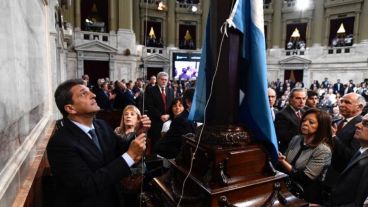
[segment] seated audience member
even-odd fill
[[[275,123],[276,134],[278,139],[280,152],[284,153],[292,137],[298,134],[298,130],[301,117],[304,112],[303,107],[304,109],[306,98],[306,93],[304,89],[295,88],[290,92],[289,99],[289,105],[282,110],[276,114]]]
[[[158,141],[155,147],[155,152],[159,155],[168,159],[172,159],[176,157],[180,151],[183,143],[183,139],[182,135],[189,133],[195,133],[195,129],[196,127],[194,123],[188,120],[188,117],[194,93],[194,89],[189,89],[184,92],[183,98],[184,100],[184,106],[185,110],[175,118],[173,120],[168,131],[164,137]]]
[[[317,108],[317,106],[319,102],[319,100],[318,93],[314,91],[310,90],[308,90],[307,93],[307,97],[305,109],[306,110],[310,108]]]
[[[180,98],[175,98],[172,103],[171,108],[170,106],[171,111],[170,113],[170,117],[172,117],[172,119],[170,119],[164,123],[162,129],[161,133],[163,138],[164,136],[169,129],[171,124],[172,120],[173,119],[177,118],[185,109],[184,108],[184,104],[182,99]]]
[[[122,141],[104,121],[95,119],[95,115],[100,109],[95,100],[95,94],[90,91],[88,87],[84,86],[82,79],[75,79],[66,81],[60,84],[55,91],[55,101],[58,108],[63,115],[61,126],[50,139],[47,148],[47,154],[50,165],[51,171],[56,182],[55,206],[65,207],[66,206],[83,207],[98,206],[121,207],[124,201],[120,191],[121,187],[119,181],[124,177],[131,175],[130,167],[135,163],[139,162],[146,147],[146,141],[145,134],[141,134],[128,145]],[[150,127],[150,120],[142,120],[143,127]]]
[[[331,121],[329,114],[318,109],[310,109],[303,115],[299,129],[300,130],[300,134],[293,137],[286,151],[285,155],[279,153],[279,163],[286,173],[289,174],[291,180],[301,185],[304,191],[303,197],[306,201],[314,203],[320,203],[322,200],[321,194],[322,190],[322,182],[327,169],[331,161],[331,128],[330,129]]]
[[[358,141],[361,147],[359,149],[350,160],[348,164],[344,170],[340,174],[336,183],[332,188],[330,202],[330,206],[362,206],[366,199],[368,195],[368,149],[368,115],[366,115],[362,118],[361,122],[355,125],[356,129],[354,136],[354,139]]]

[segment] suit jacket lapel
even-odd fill
[[[64,119],[65,126],[66,126],[69,128],[79,141],[81,145],[85,147],[92,155],[99,159],[103,158],[102,157],[100,152],[97,147],[93,142],[90,137],[77,126],[68,119]]]
[[[358,162],[363,159],[367,158],[368,156],[368,151],[366,150],[365,152],[354,160],[350,162],[346,168],[345,168],[341,174],[341,175],[345,173],[347,171],[351,169],[352,167],[353,166]]]
[[[289,113],[289,117],[291,118],[293,123],[298,126],[299,126],[299,123],[300,121],[296,115],[294,110],[292,109],[290,105],[289,105],[287,109],[288,113]]]

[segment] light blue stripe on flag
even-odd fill
[[[240,114],[239,121],[244,124],[254,135],[256,139],[265,143],[267,147],[273,162],[277,162],[277,157],[278,148],[276,135],[268,102],[267,87],[267,77],[265,41],[263,31],[263,1],[257,0],[237,0],[234,5],[234,8],[228,20],[229,26],[238,29],[243,35],[241,50],[241,58],[239,66],[240,76],[240,89],[242,93],[240,103]],[[195,95],[189,119],[199,121],[203,121],[203,115],[205,103],[208,96],[207,92],[208,88],[208,84],[205,80],[210,81],[208,75],[211,68],[207,67],[207,60],[209,60],[208,41],[209,35],[209,24],[207,21],[206,34],[202,49],[201,60]]]

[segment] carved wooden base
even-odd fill
[[[262,145],[253,142],[248,133],[242,128],[232,127],[228,128],[224,127],[213,127],[205,129],[200,144],[198,144],[198,137],[200,133],[197,131],[196,135],[187,135],[183,149],[175,161],[170,161],[171,167],[168,173],[163,176],[154,179],[152,183],[157,198],[162,199],[166,206],[176,206],[180,199],[180,206],[202,207],[211,206],[262,206],[266,207],[277,206],[302,206],[305,202],[296,198],[288,192],[284,182],[285,174],[274,170]],[[191,166],[192,161],[192,169],[186,182],[184,191],[182,192],[183,183],[188,173]],[[198,150],[194,153],[197,147],[198,145]],[[212,137],[215,141],[211,142]]]

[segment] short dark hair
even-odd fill
[[[170,106],[169,112],[170,116],[170,117],[174,117],[173,111],[172,109],[177,103],[181,103],[183,106],[185,110],[187,108],[186,104],[185,104],[183,99],[179,97],[178,97],[173,100],[171,105]]]
[[[68,114],[63,107],[68,104],[73,104],[71,89],[73,87],[76,85],[83,85],[83,80],[81,79],[72,79],[64,82],[59,85],[56,90],[54,96],[56,104],[59,110],[65,118]]]
[[[309,98],[315,96],[319,97],[318,96],[318,93],[317,92],[312,90],[308,90],[307,93],[307,97]]]
[[[312,141],[312,145],[317,146],[321,143],[325,143],[329,146],[332,147],[332,140],[331,123],[331,119],[330,115],[326,112],[322,110],[314,108],[312,108],[308,110],[303,114],[299,127],[300,131],[303,121],[307,115],[312,114],[316,114],[317,119],[318,123],[318,128],[315,135],[314,139]]]

